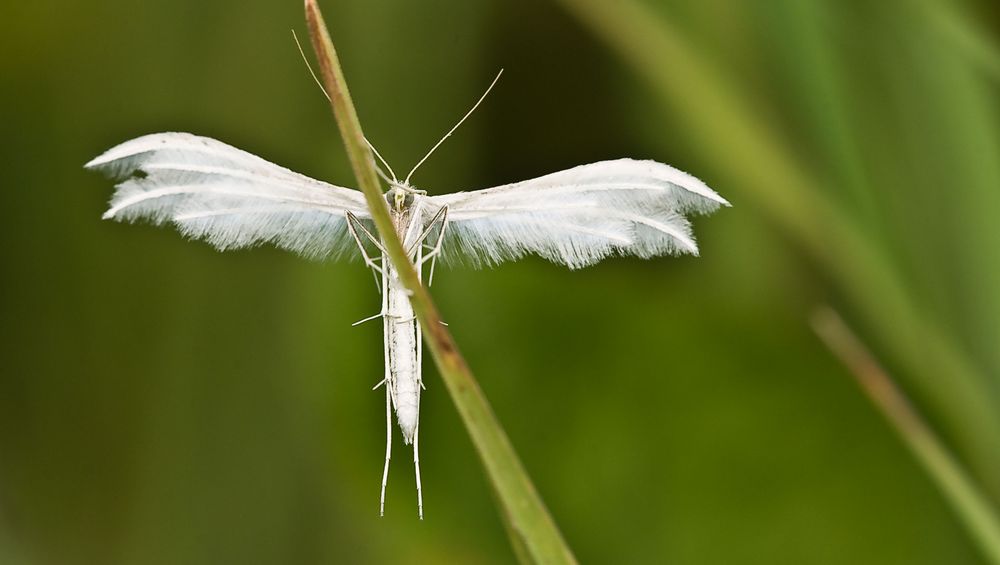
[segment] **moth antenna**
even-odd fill
[[[305,54],[300,42],[294,29],[292,29],[291,31],[295,43],[301,56],[303,61],[307,67],[308,70],[313,79],[328,101],[330,101],[330,97],[329,95],[315,73]]]
[[[374,160],[373,161],[374,167],[377,174],[384,182],[390,186],[398,186],[398,180],[391,179]]]
[[[302,59],[314,81],[328,101],[330,101],[330,97],[312,67],[305,54],[294,28],[291,32],[294,40]],[[373,153],[377,156],[379,160],[389,171],[392,177],[391,181],[380,168],[376,167],[376,170],[385,181],[389,184],[399,183],[397,178],[391,167],[370,142],[365,138],[365,142]]]
[[[502,67],[492,82],[483,94],[470,110],[451,128],[411,170],[402,184],[409,184],[410,179],[414,173],[423,163],[447,138],[451,136],[458,127],[476,110],[493,88],[503,73]]]
[[[369,148],[379,160],[388,170],[392,177],[391,181],[380,171],[381,175],[386,182],[390,184],[398,184],[398,179],[388,162],[384,159],[371,142],[365,137],[364,140]]]

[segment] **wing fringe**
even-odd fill
[[[218,249],[225,250],[272,244],[307,257],[320,259],[338,256],[354,247],[346,226],[345,213],[349,211],[362,218],[370,217],[361,192],[328,184],[299,174],[216,140],[185,133],[161,133],[148,135],[120,144],[87,163],[85,168],[98,170],[119,181],[103,218],[131,222],[143,220],[159,225],[172,223],[186,236],[207,241]]]

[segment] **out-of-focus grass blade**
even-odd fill
[[[981,67],[995,79],[1000,80],[1000,49],[990,36],[949,0],[910,0],[911,3],[923,12],[929,23],[933,25],[945,39],[951,42],[974,63]]]
[[[1000,565],[1000,520],[988,499],[937,436],[914,409],[904,393],[900,390],[874,357],[834,310],[825,307],[818,310],[812,318],[813,328],[822,340],[850,371],[862,389],[895,429],[941,490],[990,562]]]
[[[846,97],[847,85],[830,37],[830,8],[824,0],[775,0],[759,4],[756,10],[763,13],[768,31],[781,40],[763,55],[775,60],[791,84],[792,94],[800,106],[793,114],[796,121],[802,122],[816,148],[825,158],[823,163],[828,169],[833,181],[847,193],[854,202],[853,210],[867,218],[874,214],[874,204],[859,147],[853,141],[854,132],[852,128],[853,116]]]
[[[935,34],[937,22],[926,15],[899,11],[898,6],[882,3],[849,10],[830,0],[773,0],[756,9],[762,32],[781,39],[770,41],[769,58],[782,62],[785,73],[776,80],[779,89],[793,91],[790,108],[783,108],[814,143],[813,161],[830,165],[830,171],[815,169],[813,178],[828,177],[828,194],[865,229],[867,240],[882,246],[909,276],[900,277],[927,318],[948,329],[953,341],[967,345],[970,358],[994,375],[1000,374],[1000,293],[1000,257],[991,250],[1000,237],[1000,190],[1000,142],[997,138],[991,88],[967,62],[967,56],[952,43]],[[869,171],[876,171],[875,184]]]
[[[898,22],[906,33],[897,33],[895,41],[882,49],[895,49],[900,55],[892,81],[901,116],[910,125],[898,145],[907,159],[900,161],[897,174],[908,180],[895,183],[908,189],[906,193],[917,206],[896,218],[909,223],[907,233],[915,239],[908,247],[922,250],[923,276],[938,291],[942,321],[968,345],[973,356],[996,377],[1000,372],[1000,299],[1000,257],[995,250],[1000,237],[1000,223],[996,222],[1000,207],[1000,143],[995,126],[998,122],[994,86],[981,79],[960,51],[947,41],[936,40],[933,20],[882,8],[882,20]],[[1000,381],[993,380],[993,398],[1000,396]],[[886,159],[897,152],[885,150]]]
[[[755,203],[824,265],[876,333],[880,346],[897,362],[959,446],[961,452],[994,495],[1000,497],[1000,416],[991,379],[919,305],[883,250],[858,221],[827,200],[820,177],[798,163],[787,142],[752,110],[738,84],[726,78],[686,43],[668,22],[661,21],[642,4],[633,0],[609,3],[598,0],[559,0],[655,85],[680,119],[688,121],[685,135],[726,178],[718,183],[745,190]]]

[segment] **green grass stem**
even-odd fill
[[[427,290],[422,284],[394,229],[378,179],[334,46],[315,0],[305,0],[305,11],[311,39],[318,58],[321,80],[328,94],[353,171],[365,196],[370,212],[387,253],[407,290],[411,292],[410,301],[423,330],[423,336],[483,464],[496,498],[516,556],[524,563],[556,564],[577,562],[551,517],[448,330],[441,322],[441,317]]]

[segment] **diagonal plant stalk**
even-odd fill
[[[828,306],[816,311],[812,318],[813,329],[831,351],[847,368],[870,399],[895,429],[932,478],[965,525],[989,562],[1000,565],[1000,518],[988,502],[988,498],[978,487],[939,438],[913,407],[907,398],[871,353],[837,313]]]
[[[441,322],[441,317],[427,290],[420,282],[416,271],[394,229],[372,160],[329,33],[315,0],[305,0],[305,13],[312,43],[318,59],[321,79],[329,95],[332,108],[352,166],[383,244],[404,285],[411,294],[410,301],[423,330],[423,335],[487,473],[516,556],[522,563],[576,563],[575,558],[551,517],[448,330]]]

